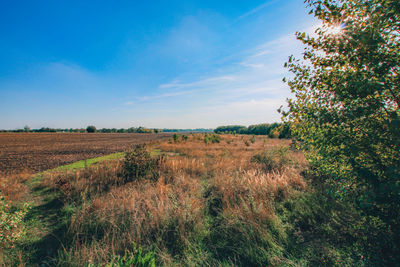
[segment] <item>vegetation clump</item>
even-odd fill
[[[272,138],[283,138],[287,139],[291,137],[290,129],[287,125],[289,124],[275,123],[269,124],[267,123],[261,124],[251,125],[248,127],[237,125],[219,126],[213,131],[216,133],[235,134],[262,135],[266,135]]]
[[[23,222],[23,220],[28,211],[30,207],[28,203],[24,203],[21,207],[13,207],[4,197],[0,191],[0,247],[14,247],[16,242],[18,242],[25,236],[26,232]]]
[[[123,174],[126,180],[130,181],[134,180],[143,179],[157,180],[159,176],[159,169],[163,161],[163,157],[161,156],[153,158],[147,150],[146,145],[136,145],[131,151],[126,152],[123,163]]]
[[[364,244],[367,247],[380,246],[381,260],[373,265],[397,265],[400,261],[400,182],[400,107],[399,60],[400,45],[399,34],[400,1],[391,0],[339,1],[331,0],[307,0],[311,12],[323,24],[315,32],[316,36],[310,36],[304,33],[297,33],[297,37],[305,46],[303,61],[290,56],[286,66],[294,75],[287,82],[296,97],[288,101],[289,110],[283,112],[286,121],[290,122],[293,136],[298,140],[316,176],[322,177],[329,186],[329,192],[336,198],[353,203],[368,218],[367,223],[363,226],[370,229]]]
[[[156,266],[155,261],[155,253],[151,252],[143,253],[141,246],[137,248],[137,244],[133,244],[133,252],[130,250],[125,250],[125,254],[122,256],[116,256],[111,262],[106,265],[108,267],[118,266],[119,267],[129,267],[133,266],[138,267],[154,267]],[[90,264],[89,267],[91,266]]]
[[[174,139],[172,140],[176,143],[179,142],[179,135],[175,133],[172,138]]]
[[[87,132],[89,133],[93,133],[97,131],[96,127],[91,125],[92,126],[88,126],[86,129]]]
[[[210,134],[206,133],[204,136],[204,140],[203,138],[205,144],[212,143],[219,143],[221,140],[220,136],[216,134]]]

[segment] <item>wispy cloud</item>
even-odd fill
[[[243,66],[253,68],[263,68],[265,65],[263,63],[255,64],[243,62],[243,63],[240,64]]]
[[[280,106],[285,104],[285,99],[290,96],[290,89],[282,82],[282,78],[289,74],[283,66],[290,54],[301,55],[303,45],[295,38],[294,34],[289,34],[258,45],[242,54],[242,56],[236,58],[237,64],[227,66],[218,70],[218,75],[213,75],[202,77],[177,77],[169,82],[158,85],[158,92],[138,98],[145,103],[154,104],[156,100],[163,108],[170,104],[176,107],[170,110],[166,109],[157,116],[146,118],[155,124],[162,123],[169,125],[185,125],[189,127],[214,127],[221,124],[236,123],[245,125],[263,122],[279,121],[281,115],[276,111]]]
[[[220,70],[221,74],[218,76],[204,77],[200,79],[193,78],[189,81],[184,82],[181,78],[174,79],[170,82],[159,85],[159,89],[164,89],[159,94],[151,96],[160,98],[178,95],[192,94],[198,92],[203,92],[211,91],[213,95],[218,95],[219,93],[230,94],[229,97],[235,96],[238,92],[243,97],[243,92],[256,93],[266,93],[271,94],[271,89],[276,88],[281,89],[285,86],[280,82],[286,71],[283,67],[284,62],[291,53],[301,51],[301,46],[293,35],[286,35],[279,38],[260,45],[248,51],[247,56],[237,60],[241,61],[233,70],[231,65],[224,70]],[[279,95],[279,91],[273,91]]]
[[[179,80],[175,80],[168,83],[163,84],[159,85],[159,88],[187,88],[192,87],[212,85],[214,83],[222,82],[227,81],[234,81],[235,77],[233,76],[227,75],[223,75],[225,76],[219,76],[207,78],[193,82],[187,83],[185,83]]]
[[[238,21],[248,17],[257,13],[267,7],[271,5],[276,3],[277,2],[282,1],[280,0],[272,0],[265,2],[266,3],[260,5],[245,13],[237,18],[236,21]]]

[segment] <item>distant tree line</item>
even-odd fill
[[[214,131],[215,133],[238,134],[261,135],[266,135],[272,138],[291,138],[290,128],[290,124],[276,123],[265,123],[263,124],[250,125],[249,127],[238,125],[218,126]]]
[[[162,129],[141,127],[119,128],[105,128],[97,129],[95,126],[91,125],[86,128],[56,128],[44,127],[37,129],[32,129],[28,126],[26,126],[22,129],[4,130],[0,130],[0,132],[33,132],[37,133],[46,132],[82,133],[88,132],[89,133],[97,132],[102,133],[149,133],[172,132],[189,132],[193,133],[200,132],[212,132],[212,129],[205,129],[201,128],[197,129]]]
[[[213,132],[213,129],[197,128],[195,129],[162,129],[163,132],[184,132],[189,133],[187,132],[194,133],[208,133]]]

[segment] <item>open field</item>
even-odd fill
[[[148,134],[141,133],[139,134],[131,133],[127,134],[81,133],[0,133],[0,174],[13,174],[23,172],[38,172],[81,160],[102,156],[117,152],[121,152],[134,145],[144,143],[160,140],[171,136],[171,133]]]
[[[358,212],[354,205],[340,201],[327,191],[326,183],[313,176],[302,152],[290,148],[291,140],[282,140],[261,136],[194,134],[150,143],[145,147],[136,147],[126,153],[116,153],[70,164],[32,175],[10,175],[0,178],[0,199],[2,207],[0,225],[0,266],[398,266],[377,263],[390,260],[391,248],[378,243],[379,236],[388,230],[373,226],[364,227],[367,218]],[[376,243],[387,250],[376,250]]]
[[[286,150],[291,141],[274,139],[262,136],[255,137],[226,135],[218,136],[218,140],[211,137],[208,142],[205,134],[189,135],[188,140],[181,138],[175,142],[171,139],[151,144],[146,148],[151,158],[163,160],[151,162],[149,172],[140,173],[136,179],[134,173],[126,174],[126,161],[121,154],[110,160],[79,169],[79,164],[72,164],[68,167],[55,169],[30,178],[8,179],[3,193],[8,201],[23,201],[32,205],[21,228],[25,233],[7,253],[12,256],[3,258],[3,263],[21,263],[31,266],[49,265],[82,266],[88,263],[103,265],[113,261],[127,250],[134,252],[134,243],[142,247],[145,253],[155,251],[156,266],[192,266],[197,265],[212,266],[227,263],[234,265],[240,262],[252,265],[273,261],[266,253],[262,258],[245,252],[250,244],[264,253],[264,245],[273,241],[268,236],[272,226],[265,226],[276,221],[273,205],[275,199],[291,199],[296,193],[305,189],[306,184],[300,174],[305,165],[302,153]],[[269,154],[259,162],[252,160],[254,155],[261,155],[266,151],[279,154]],[[146,158],[139,157],[140,166],[146,166]],[[233,235],[235,231],[245,231],[237,236]],[[241,224],[249,226],[249,233]],[[275,262],[286,261],[283,257]],[[259,234],[261,239],[252,239]],[[22,189],[27,193],[20,196]]]

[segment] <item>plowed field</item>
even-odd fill
[[[167,138],[172,135],[168,133],[150,134],[142,134],[130,133],[126,134],[118,133],[114,134],[110,133],[0,133],[0,174],[12,174],[22,172],[37,172],[85,159],[92,158],[126,150],[133,145],[151,142]]]

